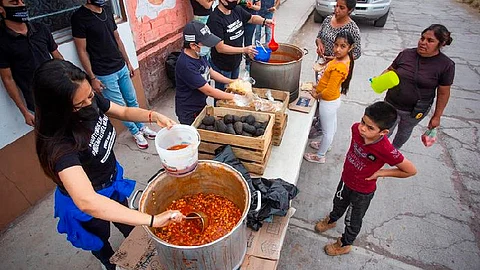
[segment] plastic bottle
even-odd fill
[[[429,147],[433,145],[436,141],[436,136],[437,132],[436,128],[431,128],[433,129],[428,129],[421,137],[421,139],[425,147]]]
[[[393,71],[389,71],[379,76],[375,77],[369,79],[371,84],[372,89],[377,93],[380,94],[389,89],[399,84],[400,81],[398,75]]]

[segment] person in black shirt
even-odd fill
[[[119,105],[131,107],[139,107],[134,86],[131,79],[134,75],[134,70],[130,62],[117,28],[113,15],[109,10],[104,8],[106,0],[88,0],[86,4],[75,11],[71,18],[72,32],[78,55],[83,66],[91,81],[93,89],[98,93],[102,93],[106,98]],[[141,123],[129,122],[123,122],[133,136],[134,140],[140,149],[144,149],[148,148],[148,143],[145,138],[154,140],[156,133]]]
[[[34,105],[33,96],[30,87],[34,71],[39,65],[53,57],[59,59],[63,59],[49,29],[45,25],[38,23],[33,23],[28,21],[28,10],[23,0],[15,1],[0,0],[0,16],[4,19],[0,21],[0,76],[9,95],[25,118],[25,123],[31,126],[34,126]]]
[[[269,25],[273,24],[273,20],[263,18],[257,15],[252,15],[237,5],[237,0],[220,0],[218,5],[209,17],[207,24],[213,34],[222,39],[222,42],[218,43],[212,50],[211,55],[211,63],[213,69],[228,78],[235,79],[239,77],[239,68],[242,57],[242,54],[247,54],[252,58],[257,52],[252,45],[243,48],[244,25],[247,23],[261,25]],[[216,88],[223,90],[225,89],[225,84],[217,82],[215,84]],[[229,45],[233,47],[233,51],[231,47],[224,45]]]
[[[212,6],[214,2],[214,0],[190,0],[193,11],[194,16],[193,20],[196,21],[206,24],[210,14],[211,14],[212,10]]]
[[[114,253],[108,239],[110,235],[110,220],[127,237],[134,226],[145,225],[152,227],[165,226],[172,222],[180,222],[185,217],[178,211],[166,211],[155,216],[127,208],[127,198],[133,191],[136,182],[123,178],[123,169],[116,160],[113,150],[116,136],[115,130],[110,122],[109,117],[129,121],[156,122],[159,126],[169,128],[176,123],[162,114],[138,108],[120,106],[95,93],[87,79],[87,74],[71,63],[63,60],[49,60],[40,66],[35,73],[32,84],[36,109],[35,129],[37,153],[41,165],[44,171],[56,184],[54,212],[59,219],[57,231],[67,234],[67,239],[76,247],[91,251],[96,256],[108,270],[116,267],[108,261]]]

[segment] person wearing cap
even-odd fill
[[[188,125],[192,124],[196,117],[206,105],[207,96],[217,99],[241,101],[242,97],[231,93],[226,93],[209,85],[210,78],[227,85],[235,80],[226,77],[212,69],[208,61],[205,56],[207,55],[210,47],[214,47],[221,41],[219,37],[211,33],[209,28],[204,24],[197,21],[192,21],[186,25],[183,32],[184,38],[183,49],[177,61],[175,71],[176,85],[175,108],[176,114],[180,123]]]
[[[239,77],[240,65],[243,54],[247,54],[252,58],[257,52],[253,45],[243,47],[243,39],[245,27],[247,23],[259,25],[273,25],[273,20],[265,18],[258,15],[252,15],[239,6],[237,0],[219,0],[219,4],[212,13],[209,18],[207,24],[213,34],[223,40],[213,47],[211,53],[211,64],[213,69],[228,78],[235,79]],[[215,83],[216,88],[223,90],[225,89],[225,84],[217,80]]]
[[[35,109],[32,91],[30,87],[35,69],[44,62],[52,58],[63,59],[63,57],[58,50],[58,46],[54,40],[50,31],[46,25],[39,23],[29,21],[29,13],[24,0],[14,1],[0,0],[0,17],[4,19],[0,21],[0,76],[7,92],[22,114],[27,125],[34,126],[35,122],[35,118],[33,113]]]

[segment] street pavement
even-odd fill
[[[392,10],[385,28],[374,28],[369,22],[360,22],[363,56],[357,61],[349,95],[345,98],[339,112],[338,129],[327,163],[322,165],[303,162],[297,185],[301,191],[292,204],[297,210],[289,225],[278,268],[283,269],[480,269],[479,234],[480,188],[478,166],[480,162],[479,144],[480,112],[479,100],[480,82],[480,16],[466,6],[451,0],[403,0],[393,2]],[[331,210],[334,189],[339,181],[344,157],[350,138],[350,126],[362,116],[365,106],[384,97],[371,91],[367,79],[382,72],[403,48],[414,47],[422,30],[432,23],[443,23],[452,32],[454,42],[443,51],[456,62],[456,76],[449,104],[442,119],[442,128],[439,135],[439,142],[430,148],[425,148],[420,141],[420,135],[426,128],[427,120],[422,122],[401,151],[417,165],[418,175],[408,179],[383,179],[379,181],[378,189],[364,220],[364,225],[351,254],[334,258],[324,255],[323,246],[332,241],[343,232],[343,219],[338,222],[337,228],[322,235],[313,232],[314,223]],[[53,218],[53,198],[51,194],[13,223],[0,237],[0,269],[100,269],[100,264],[90,253],[75,248],[55,231],[57,220]],[[310,19],[304,24],[313,9],[314,0],[284,0],[276,14],[276,41],[295,44],[311,52],[303,58],[302,81],[314,80],[311,68],[315,58],[314,42],[319,26]],[[138,150],[127,131],[118,136],[115,153],[120,163],[124,164],[126,177],[138,180],[136,189],[145,187],[147,180],[159,169],[160,163],[152,141],[148,150]],[[154,105],[154,109],[174,118],[174,90],[166,93],[163,99]],[[116,229],[112,229],[111,241],[115,250],[123,240]],[[307,146],[305,151],[314,151]]]
[[[480,162],[479,142],[480,108],[480,15],[466,5],[450,0],[403,0],[392,2],[391,12],[385,28],[374,28],[371,22],[359,21],[362,40],[362,57],[356,62],[349,95],[343,98],[338,117],[338,127],[331,152],[327,153],[327,163],[322,165],[303,162],[297,184],[300,192],[292,204],[297,210],[289,225],[278,268],[282,270],[295,269],[480,269],[480,173],[478,169]],[[324,245],[333,241],[343,233],[343,218],[337,222],[337,227],[323,234],[316,234],[313,229],[315,223],[330,212],[334,193],[340,177],[345,154],[349,145],[351,124],[359,121],[367,105],[384,99],[384,95],[377,95],[369,87],[368,78],[380,74],[403,48],[415,47],[422,30],[434,23],[444,24],[452,33],[453,43],[442,51],[456,62],[456,73],[449,103],[442,120],[437,144],[425,149],[419,137],[426,129],[430,116],[420,123],[409,140],[400,151],[417,166],[418,175],[407,179],[386,178],[378,180],[378,189],[364,220],[363,227],[350,254],[338,257],[328,257],[323,250]],[[311,18],[293,38],[292,42],[315,53],[314,41],[319,27]],[[313,81],[313,73],[310,68],[314,60],[314,53],[306,56],[303,62],[302,81]],[[315,152],[308,145],[305,152]]]
[[[10,224],[9,228],[0,235],[0,270],[47,269],[67,269],[72,270],[101,269],[100,264],[90,253],[73,247],[66,239],[65,235],[61,235],[56,231],[57,219],[53,219],[53,197],[50,193],[46,198],[33,207],[26,213]],[[148,179],[157,172],[160,167],[160,161],[152,140],[149,144],[149,148],[145,150],[139,150],[133,141],[129,133],[126,131],[118,135],[114,150],[117,158],[124,168],[125,177],[137,180],[136,190],[145,188]],[[281,5],[275,16],[276,21],[276,42],[285,42],[291,39],[306,21],[313,8],[314,0],[281,0]],[[174,107],[174,89],[166,93],[162,99],[153,105],[153,109],[170,117],[176,119]],[[112,234],[110,241],[114,249],[118,248],[124,239],[116,228],[112,227]]]

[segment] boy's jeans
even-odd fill
[[[122,106],[133,107],[139,107],[136,96],[136,92],[130,77],[129,71],[126,65],[122,69],[112,74],[103,76],[95,75],[103,84],[105,87],[102,92],[105,98],[117,104]],[[144,126],[143,123],[138,123],[123,121],[122,123],[126,126],[132,135],[134,135],[138,133],[140,129]]]
[[[374,192],[367,194],[357,192],[347,187],[342,180],[340,180],[333,202],[333,210],[329,213],[330,223],[337,221],[347,211],[345,218],[345,230],[341,240],[343,245],[352,245],[360,231],[362,224],[362,220],[369,206],[370,202],[374,195]]]
[[[266,26],[258,25],[256,26],[255,35],[255,41],[260,41],[261,39],[262,32],[262,28],[265,28],[265,43],[266,43],[270,42],[272,35],[270,26]],[[268,11],[264,17],[264,18],[268,19],[272,19],[273,17],[273,13]]]

